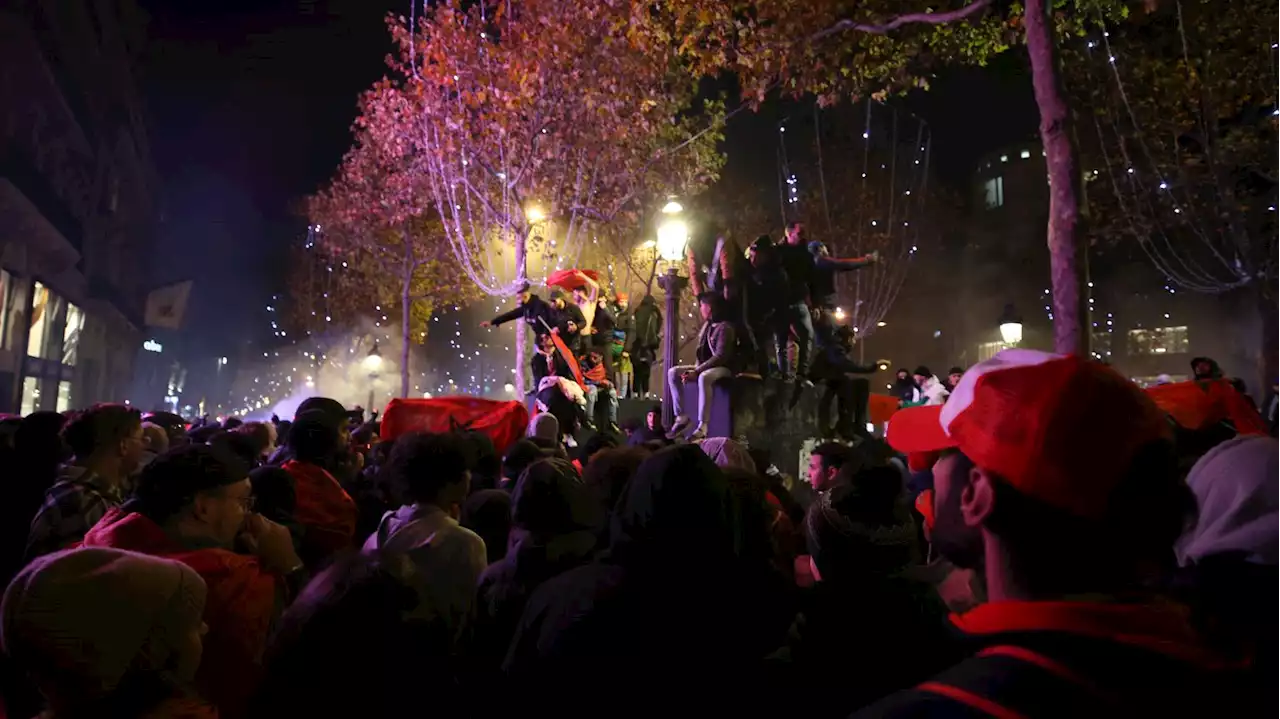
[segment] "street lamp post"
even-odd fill
[[[688,284],[688,279],[680,276],[678,270],[678,262],[683,259],[689,233],[687,224],[681,217],[684,208],[673,199],[662,208],[657,231],[657,248],[659,256],[668,262],[667,271],[659,279],[659,284],[665,294],[665,306],[663,350],[663,393],[662,414],[664,426],[670,427],[674,420],[674,405],[670,384],[667,380],[667,373],[677,364],[679,295]]]
[[[998,321],[999,330],[1003,343],[1012,346],[1016,346],[1023,340],[1023,323],[1021,317],[1017,314],[1015,306],[1011,303],[1006,305]]]
[[[377,381],[382,364],[382,357],[376,339],[373,346],[363,361],[365,369],[369,372],[370,386],[368,404],[369,419],[371,419],[374,406],[375,396],[375,390],[374,385]]]

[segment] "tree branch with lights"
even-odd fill
[[[704,131],[723,122],[721,106],[692,107],[696,82],[687,74],[674,72],[676,52],[652,53],[628,41],[626,8],[607,3],[578,6],[553,0],[466,3],[452,0],[427,7],[417,26],[395,19],[389,24],[399,51],[391,62],[394,80],[380,83],[362,119],[378,145],[411,148],[415,173],[442,224],[443,235],[462,273],[487,296],[510,297],[529,278],[579,264],[600,226],[635,225],[646,197],[689,190],[679,181],[697,173],[686,170],[691,160],[710,164],[709,177],[718,169],[717,132]],[[675,152],[660,145],[690,122],[689,116],[701,117],[700,134],[672,137]],[[523,392],[524,337],[516,342],[517,384]]]
[[[982,64],[1017,43],[1025,43],[1029,55],[1050,184],[1048,235],[1053,292],[1055,348],[1061,352],[1085,353],[1089,346],[1080,261],[1083,251],[1080,205],[1081,183],[1071,112],[1062,87],[1058,48],[1059,38],[1072,36],[1079,26],[1076,17],[1100,14],[1110,19],[1128,14],[1123,0],[1068,0],[1064,6],[1045,0],[998,6],[985,0],[922,1],[878,0],[853,4],[834,0],[682,0],[659,4],[633,0],[631,34],[640,41],[661,45],[679,37],[682,57],[701,74],[735,73],[745,95],[761,103],[774,88],[790,96],[810,93],[826,104],[844,98],[880,97],[908,88],[927,88],[931,68],[942,62]]]

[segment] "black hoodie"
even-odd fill
[[[732,709],[737,701],[750,702],[750,696],[723,682],[739,682],[757,666],[777,636],[761,637],[758,618],[766,610],[738,558],[739,539],[730,487],[721,472],[697,446],[685,445],[661,449],[643,462],[630,483],[615,516],[609,550],[602,558],[545,582],[530,599],[503,667],[524,710],[542,701],[548,715],[599,716],[601,700],[628,715],[649,714],[677,703],[685,708],[714,702],[718,710]]]
[[[501,665],[530,595],[543,583],[561,573],[585,563],[596,548],[599,527],[603,520],[603,508],[571,464],[564,459],[546,458],[534,462],[521,475],[512,494],[512,547],[502,559],[489,565],[480,577],[472,647],[469,653],[483,668],[495,670]]]

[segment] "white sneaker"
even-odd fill
[[[708,431],[704,425],[699,424],[695,430],[688,435],[686,439],[690,442],[696,442],[706,438]]]
[[[680,415],[674,418],[673,424],[670,430],[667,434],[667,438],[673,440],[687,429],[691,422],[690,418],[686,416]]]

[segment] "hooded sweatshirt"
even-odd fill
[[[495,670],[501,665],[530,595],[542,584],[556,575],[585,563],[595,550],[599,526],[603,519],[603,510],[574,467],[563,459],[549,458],[536,461],[521,476],[512,494],[513,548],[504,558],[485,569],[480,578],[471,654],[485,666]]]
[[[351,546],[358,517],[358,510],[355,503],[332,474],[319,465],[290,459],[280,467],[293,477],[295,483],[296,503],[294,514],[296,521],[306,529],[303,536],[304,556],[309,562],[330,556],[334,553]]]
[[[363,547],[366,552],[378,550],[407,554],[417,568],[427,600],[424,604],[430,607],[456,630],[461,631],[472,609],[478,577],[487,565],[487,553],[484,542],[476,533],[464,527],[438,506],[420,504],[403,506],[385,515],[376,532],[367,539]]]
[[[208,544],[204,545],[180,541],[169,534],[157,523],[127,506],[111,509],[84,538],[84,547],[112,547],[180,561],[197,572],[208,587],[203,619],[209,628],[196,681],[202,693],[214,702],[224,716],[238,717],[260,677],[260,661],[270,629],[283,605],[284,580],[263,568],[257,559]]]
[[[1280,597],[1280,571],[1277,567],[1278,506],[1277,485],[1279,447],[1273,438],[1252,436],[1225,441],[1200,459],[1189,473],[1187,483],[1198,500],[1197,522],[1174,546],[1181,567],[1175,587],[1195,610],[1197,622],[1217,650],[1241,662],[1248,669],[1239,696],[1256,698],[1255,703],[1275,702],[1273,681],[1277,673],[1277,622],[1276,607]]]
[[[0,641],[6,654],[28,671],[54,707],[40,716],[55,719],[63,714],[86,716],[156,716],[215,717],[216,710],[182,691],[180,684],[192,678],[169,674],[180,649],[177,639],[200,622],[207,588],[196,572],[182,563],[115,549],[83,548],[54,553],[37,559],[21,571],[5,593]]]
[[[597,716],[600,701],[613,702],[625,695],[625,713],[639,715],[665,708],[676,698],[683,704],[713,703],[720,709],[734,710],[737,701],[750,702],[750,695],[727,690],[717,678],[740,681],[759,662],[777,638],[759,635],[759,616],[769,611],[742,572],[732,496],[723,474],[699,448],[687,444],[657,451],[640,465],[623,496],[614,519],[609,551],[599,560],[564,573],[542,584],[529,600],[503,667],[526,711],[529,701],[558,716]]]

